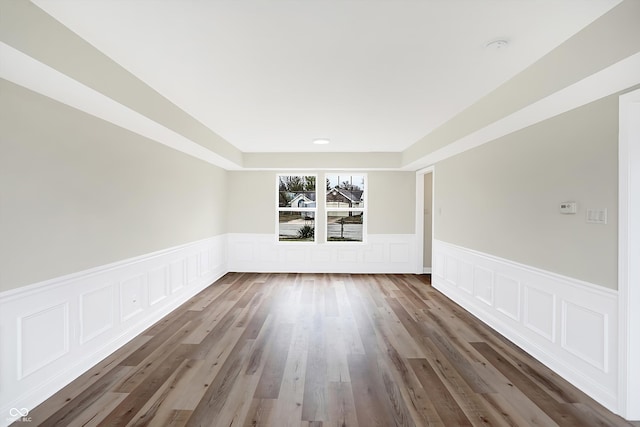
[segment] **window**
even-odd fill
[[[326,219],[326,236],[327,242],[363,242],[365,234],[365,205],[366,175],[332,174],[327,174],[326,179],[326,195],[325,199]]]
[[[278,240],[281,242],[315,242],[315,222],[317,210],[316,201],[316,176],[312,175],[277,175],[278,201]]]

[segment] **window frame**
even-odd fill
[[[362,245],[367,243],[368,231],[367,233],[368,211],[369,202],[368,195],[368,174],[363,172],[342,172],[337,172],[325,173],[324,176],[325,190],[322,197],[323,207],[322,212],[324,224],[324,243],[332,245]],[[327,195],[331,190],[326,190],[326,182],[329,176],[363,176],[363,189],[362,198],[364,201],[364,206],[353,208],[333,208],[328,206]],[[362,241],[347,241],[329,240],[328,218],[329,212],[362,212]]]
[[[318,173],[298,172],[284,172],[282,173],[276,173],[275,186],[275,206],[276,210],[275,217],[275,239],[277,244],[290,245],[312,245],[318,243],[318,235],[317,231],[318,227],[318,214],[319,210],[318,191]],[[288,176],[315,177],[315,207],[280,207],[280,182],[281,177],[290,177]],[[280,240],[280,212],[313,212],[314,234],[313,240],[293,241]]]

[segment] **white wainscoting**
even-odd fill
[[[433,286],[609,409],[616,413],[618,389],[617,342],[618,297],[617,292],[599,286],[545,271],[440,241],[433,241],[434,270],[432,277]]]
[[[228,256],[228,270],[239,272],[297,272],[372,273],[415,273],[415,234],[405,234],[367,235],[367,243],[327,243],[321,244],[299,243],[279,243],[273,234],[228,234],[229,251]]]
[[[8,415],[11,408],[31,409],[200,291],[226,273],[226,234],[184,245],[5,292],[0,294],[0,376],[2,383],[0,390],[0,425],[8,424],[11,420]]]

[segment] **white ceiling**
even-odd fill
[[[405,149],[553,49],[620,2],[616,0],[305,0],[240,1],[190,0],[32,0],[38,6],[243,152],[307,152],[312,151],[397,152]],[[509,40],[508,48],[495,51],[484,49],[488,42],[497,39]],[[333,141],[327,146],[312,145],[311,140],[322,137]]]

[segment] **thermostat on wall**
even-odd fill
[[[576,214],[577,210],[577,206],[576,202],[564,202],[560,203],[560,212],[563,214]]]

